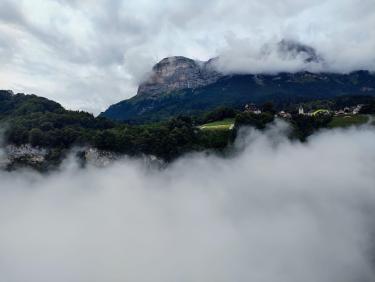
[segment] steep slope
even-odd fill
[[[348,74],[341,74],[323,73],[317,74],[306,72],[294,73],[284,73],[276,75],[240,75],[220,76],[215,82],[196,88],[185,88],[164,92],[160,91],[158,94],[148,95],[144,93],[111,106],[101,115],[111,119],[138,123],[162,120],[178,115],[193,115],[222,106],[244,107],[243,105],[250,102],[260,104],[267,101],[271,101],[279,107],[293,103],[318,99],[335,97],[343,95],[375,95],[375,75],[365,71],[359,71]]]

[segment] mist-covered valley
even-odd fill
[[[80,167],[73,157],[66,159],[58,170],[43,174],[26,169],[0,173],[0,265],[1,281],[11,282],[78,281],[266,281],[326,282],[374,281],[374,251],[375,149],[375,129],[369,126],[320,131],[309,137],[308,142],[291,141],[287,136],[289,128],[284,122],[276,121],[262,131],[251,128],[242,129],[234,145],[235,149],[232,155],[224,158],[211,153],[196,153],[183,156],[164,168],[150,166],[135,158],[123,158],[103,168],[92,166]]]
[[[0,282],[375,282],[375,22],[375,0],[205,0],[164,1],[152,0],[0,0]]]

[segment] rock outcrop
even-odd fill
[[[214,69],[213,63],[214,59],[204,62],[197,61],[181,56],[169,57],[162,60],[154,66],[151,74],[148,80],[147,80],[139,86],[137,96],[153,96],[187,88],[198,88],[216,82],[222,75]]]
[[[291,40],[286,40],[284,39],[279,42],[277,48],[278,46],[278,49],[279,55],[288,57],[293,58],[297,58],[295,57],[300,56],[302,57],[304,62],[307,63],[321,63],[324,61],[323,59],[316,51],[313,47]]]
[[[46,155],[48,154],[48,150],[46,149],[34,147],[29,144],[25,144],[20,146],[10,145],[5,146],[4,148],[0,148],[0,169],[7,169],[11,170],[20,167],[24,166],[29,167],[39,168],[43,165],[46,160]]]

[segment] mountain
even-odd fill
[[[140,85],[137,94],[138,96],[147,97],[153,97],[161,94],[184,89],[202,87],[215,82],[222,76],[219,72],[215,71],[213,64],[212,66],[213,59],[206,62],[197,61],[184,57],[179,56],[175,57],[170,57],[162,60],[153,67],[151,75],[148,80]]]
[[[225,106],[241,108],[247,103],[261,104],[271,100],[278,109],[287,105],[319,99],[327,99],[345,95],[375,95],[375,75],[367,71],[356,71],[348,74],[330,73],[315,73],[304,71],[293,73],[265,74],[224,74],[215,69],[216,63],[220,58],[212,59],[206,62],[197,61],[184,57],[170,57],[162,60],[154,66],[148,79],[140,85],[137,94],[131,98],[110,106],[101,116],[115,120],[133,123],[140,123],[164,120],[179,115],[197,115],[221,106]],[[324,64],[324,59],[311,47],[291,40],[282,40],[277,45],[277,51],[279,56],[290,59],[301,58],[306,65],[313,64]]]
[[[278,53],[282,56],[286,56],[292,58],[296,58],[297,56],[301,56],[304,58],[304,62],[307,63],[321,63],[325,60],[322,57],[317,54],[316,50],[312,47],[293,40],[289,40],[283,39],[277,45]]]

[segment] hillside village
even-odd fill
[[[359,105],[349,107],[345,107],[341,109],[336,110],[324,109],[314,109],[309,111],[305,111],[304,106],[300,105],[297,110],[298,115],[315,116],[320,115],[343,116],[357,115],[360,114],[361,110],[362,109],[364,105],[362,104],[357,104]],[[262,113],[262,110],[257,106],[253,103],[249,103],[251,104],[246,104],[244,108],[244,112],[251,113],[258,115]],[[289,112],[285,110],[281,110],[275,114],[275,117],[277,117],[285,119],[291,119],[294,112]]]

